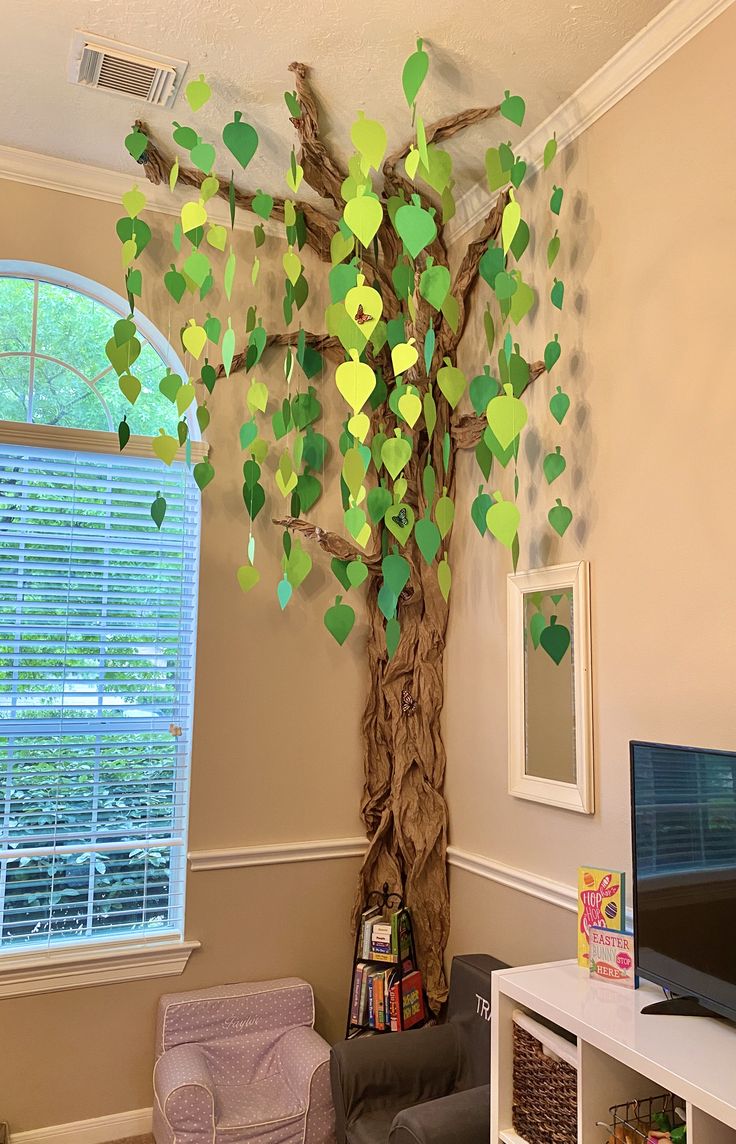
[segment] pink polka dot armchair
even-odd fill
[[[278,980],[241,984],[163,996],[159,1002],[154,1075],[153,1128],[157,1144],[334,1144],[334,1118],[329,1075],[329,1046],[314,1030],[314,1001],[311,986],[296,977]]]

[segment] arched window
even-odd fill
[[[100,285],[75,274],[31,263],[0,262],[0,420],[86,430],[113,431],[131,407],[119,389],[117,376],[104,350],[116,319],[129,313],[124,300]],[[142,349],[133,369],[143,388],[135,406],[135,432],[154,437],[162,427],[176,436],[177,408],[160,393],[159,384],[168,369],[184,377],[183,367],[171,348],[150,322],[136,315]],[[193,441],[200,437],[195,417],[188,424]]]
[[[0,978],[4,956],[45,947],[103,940],[179,939],[183,933],[187,806],[195,651],[200,498],[184,457],[168,467],[153,457],[120,452],[116,429],[122,414],[130,410],[104,352],[114,321],[128,310],[124,300],[94,283],[51,268],[0,262]],[[135,369],[144,389],[135,407],[136,433],[174,432],[178,413],[157,387],[167,368],[181,369],[173,351],[150,323],[136,315],[142,350]],[[168,507],[160,530],[150,517],[151,499],[159,489]]]

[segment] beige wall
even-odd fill
[[[736,35],[736,7],[731,8],[638,87],[562,155],[566,195],[560,275],[567,281],[565,318],[540,322],[535,351],[541,356],[544,333],[558,329],[566,353],[550,379],[568,390],[575,404],[560,433],[545,408],[552,383],[543,377],[534,386],[521,470],[525,519],[520,568],[583,558],[591,562],[595,743],[597,812],[591,818],[511,798],[506,793],[505,579],[510,561],[490,540],[481,541],[467,515],[476,480],[472,458],[464,458],[458,484],[464,490],[454,537],[455,581],[447,658],[446,730],[451,834],[454,845],[574,885],[577,864],[630,866],[628,771],[628,741],[638,738],[736,749],[734,666],[736,662],[734,475],[736,410],[734,308],[736,156],[732,118],[736,95],[732,48]],[[575,928],[570,914],[458,871],[453,874],[453,949],[481,947],[519,961],[573,954]],[[552,489],[576,510],[577,519],[562,542],[539,524],[554,498],[540,483],[543,453],[560,442],[569,468]],[[464,344],[464,364],[474,372],[485,357],[481,329]],[[530,495],[530,474],[540,491]]]
[[[506,791],[505,552],[478,537],[468,517],[477,481],[470,458],[463,460],[453,560],[456,572],[447,662],[446,732],[453,844],[573,885],[577,863],[628,865],[627,743],[633,736],[727,747],[736,742],[733,696],[734,630],[733,427],[736,422],[736,357],[732,332],[733,214],[736,167],[731,119],[736,93],[730,50],[736,31],[736,9],[731,9],[655,73],[564,154],[567,311],[558,328],[567,353],[552,378],[568,387],[576,405],[562,433],[550,433],[547,379],[536,383],[522,466],[523,488],[532,465],[538,479],[542,445],[562,443],[570,466],[555,491],[575,507],[578,520],[562,542],[526,524],[521,567],[586,557],[592,565],[597,814],[589,818],[508,798]],[[245,547],[237,455],[231,443],[242,410],[233,384],[230,407],[215,417],[213,462],[227,473],[225,495],[205,499],[191,833],[193,848],[358,833],[356,807],[360,781],[358,722],[363,686],[358,639],[337,654],[325,638],[321,617],[329,595],[322,572],[306,592],[314,598],[282,617],[275,603],[242,598],[232,575]],[[149,1104],[154,1001],[162,990],[283,972],[301,972],[316,984],[321,1025],[330,1036],[339,1034],[350,954],[346,923],[356,863],[349,861],[191,875],[187,932],[204,943],[180,980],[127,984],[0,1002],[0,1110],[20,1130]],[[116,285],[115,207],[6,183],[0,187],[2,256],[53,262]],[[513,962],[569,955],[575,947],[573,914],[454,869],[452,950],[487,949]],[[464,363],[471,375],[485,358],[480,327],[466,342]],[[544,489],[527,509],[526,520],[541,520],[551,500]]]
[[[246,415],[242,380],[222,381],[210,403],[212,422],[208,432],[217,478],[204,497],[190,833],[190,847],[194,850],[294,840],[354,836],[360,833],[358,809],[362,770],[359,723],[364,687],[360,633],[338,650],[321,620],[336,591],[330,569],[320,564],[282,616],[275,595],[277,551],[265,520],[284,507],[270,500],[255,529],[263,582],[245,598],[236,583],[235,569],[246,560],[247,524],[242,502],[238,428]],[[8,1119],[15,1131],[150,1106],[154,1006],[160,993],[237,980],[299,973],[315,984],[319,1028],[330,1038],[340,1037],[347,998],[352,947],[348,926],[358,860],[338,860],[192,874],[188,877],[187,936],[203,943],[180,977],[0,1001],[0,1119]],[[121,212],[114,205],[0,181],[0,257],[53,263],[120,289],[119,250],[113,223]],[[280,304],[280,269],[264,257],[263,288],[259,295],[266,326]],[[180,324],[177,312],[145,288],[142,310],[164,331]],[[157,235],[150,246],[156,263],[167,266],[166,251]],[[284,377],[276,354],[266,372],[276,386]],[[249,296],[241,294],[233,311],[244,321]]]

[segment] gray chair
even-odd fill
[[[486,954],[460,955],[453,959],[446,1023],[398,1034],[354,1038],[335,1045],[331,1052],[330,1068],[338,1144],[488,1144],[490,1129],[490,1026],[491,972],[508,966]]]

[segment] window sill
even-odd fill
[[[153,941],[124,941],[107,944],[98,943],[18,954],[0,955],[0,998],[12,997],[135,980],[178,975],[182,973],[192,952],[200,947],[200,942],[173,938]]]

